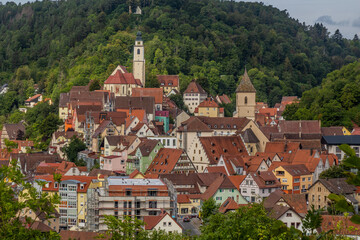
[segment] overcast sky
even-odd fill
[[[261,2],[267,5],[272,5],[282,10],[286,9],[289,12],[290,16],[309,25],[312,25],[316,22],[322,22],[329,30],[332,34],[338,28],[344,37],[352,38],[356,34],[360,35],[360,0],[260,0],[244,0],[242,1]]]
[[[360,37],[360,0],[260,0],[267,5],[272,5],[282,10],[287,9],[291,17],[297,19],[301,22],[304,22],[309,25],[312,25],[316,22],[322,22],[329,30],[332,34],[338,28],[344,37],[353,38],[354,34],[358,34]],[[12,0],[17,3],[25,3],[30,0]],[[258,0],[242,0],[253,2],[260,1]],[[0,2],[6,2],[6,0],[0,0]]]

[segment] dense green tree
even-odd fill
[[[209,198],[209,199],[204,201],[201,207],[200,215],[204,222],[207,222],[211,216],[217,213],[219,208],[219,206],[213,198]]]
[[[51,231],[43,233],[37,230],[34,230],[30,227],[37,221],[39,221],[38,216],[34,219],[28,217],[29,211],[38,212],[43,212],[45,216],[49,219],[56,210],[55,205],[60,203],[58,194],[50,195],[47,193],[40,193],[33,187],[31,183],[24,181],[25,177],[17,167],[15,159],[10,166],[1,166],[0,171],[0,239],[60,239],[59,234]],[[25,226],[27,225],[31,226],[28,228]]]
[[[62,148],[62,150],[64,153],[68,161],[74,162],[77,160],[77,156],[78,152],[82,151],[86,149],[86,147],[85,143],[75,136],[74,135],[71,139],[70,143],[66,146]]]
[[[322,216],[321,215],[322,209],[317,209],[316,211],[314,207],[312,204],[310,211],[309,209],[305,217],[302,221],[304,232],[306,234],[308,234],[313,235],[315,230],[321,227],[322,220]]]
[[[294,228],[288,229],[283,222],[270,218],[262,205],[258,204],[253,204],[250,206],[241,207],[234,212],[230,212],[226,214],[217,213],[210,216],[208,221],[201,229],[202,233],[198,239],[301,239],[302,233]]]
[[[346,171],[343,166],[344,165],[333,165],[335,166],[331,166],[329,169],[322,171],[319,177],[319,178],[323,179],[328,178],[345,178],[347,176],[345,171]]]

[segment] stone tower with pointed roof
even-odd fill
[[[135,42],[134,48],[133,67],[133,74],[135,79],[139,79],[143,86],[144,88],[145,86],[145,64],[144,51],[144,47],[141,32],[137,32],[137,36]]]
[[[247,73],[247,72],[246,68],[245,71],[239,85],[236,90],[236,112],[233,117],[245,117],[255,121],[255,117],[256,97],[256,90],[251,82],[251,81]]]

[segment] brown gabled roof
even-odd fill
[[[231,101],[229,97],[225,94],[224,94],[220,96],[219,95],[215,98],[217,99],[219,104],[227,104],[231,103]]]
[[[319,179],[318,181],[320,182],[332,193],[344,195],[345,194],[351,194],[357,191],[356,187],[347,183],[345,178],[333,178],[331,179]],[[315,184],[311,185],[314,186]]]
[[[9,140],[15,140],[18,136],[18,135],[21,131],[24,135],[25,133],[25,127],[22,123],[18,123],[16,124],[4,124],[3,127],[5,128],[7,133],[9,137]]]
[[[207,125],[209,129],[217,130],[221,131],[223,128],[224,132],[226,130],[238,130],[242,131],[244,127],[248,124],[250,120],[246,118],[225,117],[210,117],[198,116],[197,118]]]
[[[234,185],[226,175],[223,175],[219,177],[206,189],[202,196],[202,199],[206,200],[212,197],[216,193],[218,189],[238,189]]]
[[[158,140],[146,139],[142,139],[142,140],[138,147],[141,152],[142,156],[149,156],[149,155],[153,150],[159,142]]]
[[[190,117],[189,119],[181,123],[181,126],[179,126],[178,131],[179,132],[184,132],[182,131],[191,132],[210,132],[212,131],[206,124],[199,120],[199,118],[195,117]]]
[[[134,88],[132,91],[132,96],[135,97],[154,97],[155,101],[155,104],[162,104],[163,102],[163,90],[160,88]]]
[[[281,183],[279,181],[275,176],[272,171],[262,171],[264,172],[257,173],[251,172],[253,173],[249,173],[260,189],[269,188],[274,188],[278,187],[279,188],[281,187]],[[272,184],[266,184],[266,182],[272,182]]]
[[[59,138],[61,136],[65,137],[66,139],[70,139],[74,136],[77,136],[78,134],[78,132],[74,131],[58,131],[54,133],[55,137],[55,139]]]
[[[179,85],[179,76],[177,75],[157,75],[158,82],[160,83],[160,87],[178,87]]]
[[[101,122],[101,123],[96,130],[95,129],[93,136],[92,134],[92,138],[97,138],[108,126],[112,124],[113,123],[109,120],[105,120]]]
[[[236,90],[237,94],[239,92],[256,92],[256,90],[251,82],[250,78],[249,77],[246,68],[243,76],[241,80],[239,85]]]
[[[227,155],[236,156],[234,155],[243,156],[248,156],[248,153],[244,144],[242,141],[241,137],[237,136],[217,136],[213,137],[199,137],[200,141],[207,156],[211,165],[216,165],[222,155]]]
[[[279,131],[277,127],[275,126],[261,126],[259,127],[260,129],[266,137],[270,140],[272,135],[278,133]]]
[[[323,136],[340,136],[344,135],[342,129],[344,128],[340,126],[333,126],[331,127],[321,127],[321,131]]]
[[[319,120],[296,120],[292,121],[284,120],[280,120],[278,126],[280,132],[283,133],[293,133],[312,134],[321,134],[321,130],[320,126],[321,124]]]
[[[207,94],[205,90],[201,87],[199,83],[198,83],[194,80],[192,80],[185,91],[183,92],[186,93],[194,93]]]
[[[59,106],[60,107],[67,107],[68,102],[69,104],[70,98],[70,93],[60,93]]]
[[[191,203],[189,196],[186,194],[179,194],[181,195],[177,195],[177,203]]]
[[[304,164],[300,164],[296,165],[285,165],[281,167],[286,170],[290,175],[294,176],[311,175],[311,173],[308,169]]]
[[[269,217],[276,219],[278,219],[289,210],[291,209],[291,208],[287,206],[277,205],[276,205],[272,207],[269,213]]]
[[[264,200],[264,207],[268,210],[272,209],[273,208],[277,205],[281,205],[282,203],[281,199],[290,206],[292,210],[293,210],[302,216],[304,216],[307,212],[307,205],[306,198],[305,194],[286,194],[282,191],[281,190],[277,190],[273,192]]]
[[[163,174],[167,173],[171,173],[176,165],[181,156],[183,152],[183,150],[181,149],[177,149],[161,148],[156,155],[146,171],[145,174],[150,173]]]
[[[129,110],[130,108],[133,109],[143,109],[145,110],[147,114],[154,114],[155,104],[155,98],[153,97],[144,97],[146,96],[138,97],[124,96],[120,96],[115,98],[115,109],[124,109]],[[142,121],[142,118],[138,120]]]

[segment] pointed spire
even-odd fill
[[[256,90],[251,82],[250,78],[249,77],[245,66],[245,71],[243,76],[238,87],[237,86],[236,92],[256,92]]]

